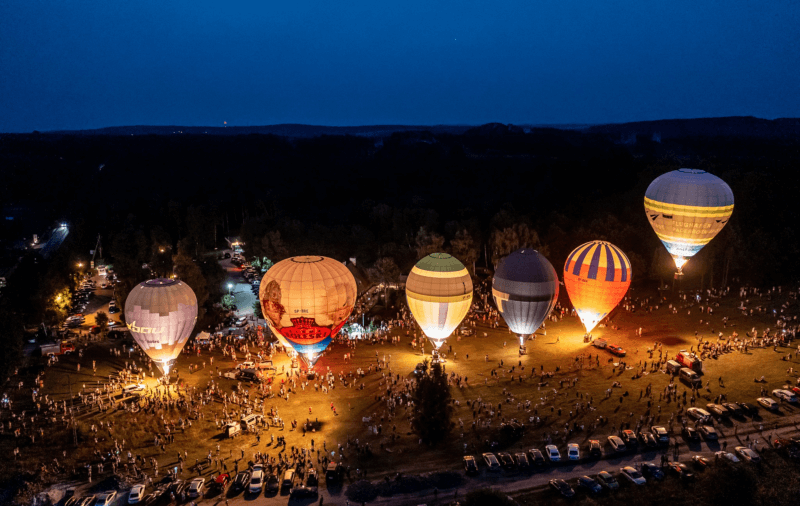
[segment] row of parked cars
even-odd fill
[[[627,482],[638,486],[646,484],[648,480],[655,481],[663,480],[668,473],[680,479],[689,481],[695,479],[695,471],[707,468],[710,464],[709,459],[699,455],[694,455],[691,460],[691,467],[683,462],[669,461],[663,466],[650,462],[641,463],[638,467],[626,466],[620,468],[616,477],[613,471],[605,470],[594,476],[585,475],[577,478],[572,484],[564,479],[553,479],[549,481],[549,487],[564,497],[571,498],[576,495],[576,490],[581,490],[590,495],[595,495],[608,491],[613,491],[620,488],[620,482]],[[730,462],[737,463],[741,462],[760,463],[760,457],[755,451],[746,447],[740,446],[735,448],[734,453],[719,451],[715,453],[716,460],[724,459]]]

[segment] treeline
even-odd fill
[[[25,292],[15,299],[15,313],[29,323],[57,317],[59,309],[49,302],[70,282],[68,274],[78,261],[87,261],[100,233],[104,259],[114,264],[121,278],[118,292],[124,292],[150,275],[144,264],[161,276],[176,272],[192,284],[207,310],[220,298],[222,275],[209,253],[226,246],[224,237],[239,236],[247,243],[247,253],[279,260],[297,254],[322,254],[342,260],[353,257],[374,281],[393,280],[408,272],[418,258],[434,250],[450,251],[479,275],[491,270],[501,257],[522,246],[540,249],[560,272],[569,251],[588,240],[605,239],[622,248],[633,262],[634,283],[670,282],[674,266],[646,220],[642,198],[649,183],[659,174],[682,167],[702,168],[725,179],[735,192],[736,205],[730,224],[687,265],[683,286],[719,286],[723,283],[785,284],[798,280],[800,241],[796,233],[800,140],[794,137],[673,137],[657,143],[647,134],[621,141],[619,135],[550,129],[524,130],[494,123],[461,133],[401,132],[380,139],[338,135],[292,140],[271,135],[77,136],[56,134],[0,135],[0,165],[3,169],[0,199],[10,205],[20,203],[33,211],[12,222],[4,221],[1,238],[5,260],[16,262],[21,253],[10,249],[20,229],[40,234],[44,223],[66,220],[71,233],[56,256],[46,261],[29,252],[4,293]]]

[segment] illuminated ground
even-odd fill
[[[547,334],[528,342],[528,356],[518,357],[516,339],[503,328],[494,331],[479,323],[477,335],[451,342],[458,361],[449,360],[446,371],[469,377],[469,388],[452,389],[453,397],[461,403],[455,414],[468,428],[474,418],[465,401],[480,398],[485,402],[502,403],[504,417],[526,420],[534,411],[518,411],[515,404],[529,399],[547,419],[544,424],[527,432],[523,438],[509,447],[511,451],[544,446],[543,433],[563,432],[565,422],[589,425],[601,414],[609,420],[593,434],[604,438],[623,422],[637,419],[647,411],[646,400],[639,401],[639,391],[651,383],[655,394],[652,413],[658,416],[657,405],[663,407],[659,420],[665,423],[676,404],[658,403],[658,396],[670,379],[659,371],[635,380],[631,379],[640,360],[651,361],[646,351],[656,341],[661,341],[669,357],[696,344],[695,330],[714,343],[717,332],[737,330],[741,336],[753,326],[761,330],[776,326],[774,317],[745,318],[734,309],[740,300],[734,295],[723,300],[708,325],[701,325],[697,306],[673,316],[665,303],[656,311],[619,312],[613,323],[621,329],[596,329],[594,337],[604,337],[628,350],[627,362],[634,370],[611,372],[617,359],[609,363],[610,354],[599,350],[601,367],[581,370],[569,369],[579,354],[598,355],[598,350],[582,342],[582,330],[574,316],[547,326]],[[371,445],[375,456],[358,458],[352,450],[344,453],[353,471],[366,468],[370,479],[397,472],[410,473],[459,468],[464,443],[475,443],[481,452],[480,442],[493,436],[488,430],[472,436],[467,428],[463,440],[457,426],[452,438],[433,449],[419,446],[416,437],[410,434],[404,409],[393,421],[383,421],[383,435],[369,435],[361,418],[384,414],[384,405],[376,400],[380,387],[381,375],[374,372],[363,379],[365,389],[343,388],[338,381],[335,389],[327,395],[310,388],[291,395],[289,402],[275,398],[267,401],[267,406],[275,406],[288,425],[285,431],[271,429],[257,446],[255,437],[247,435],[233,440],[223,439],[214,425],[211,410],[222,413],[221,402],[206,407],[206,418],[185,433],[178,433],[164,455],[152,443],[154,433],[163,432],[159,416],[118,414],[90,416],[81,420],[87,426],[100,420],[116,420],[115,438],[133,441],[136,452],[145,457],[155,456],[162,467],[174,467],[177,452],[189,451],[189,466],[219,444],[222,456],[240,456],[243,448],[248,460],[255,451],[276,452],[269,443],[271,433],[285,436],[288,446],[309,446],[312,436],[317,446],[326,441],[329,451],[350,437]],[[793,354],[791,363],[780,360],[788,348],[768,348],[728,354],[707,362],[704,380],[710,380],[710,393],[696,403],[702,407],[719,393],[727,393],[729,401],[755,402],[761,385],[771,390],[797,378],[797,372],[787,374],[788,367],[800,368]],[[91,368],[93,358],[98,364],[97,376],[102,378],[124,366],[127,356],[110,358],[108,348],[119,344],[105,342],[90,345],[77,373],[77,357],[66,357],[46,372],[44,392],[59,400],[67,394],[67,372],[74,387],[94,380]],[[343,362],[344,346],[334,344],[317,365],[317,370],[352,371],[375,364],[375,358],[391,357],[391,372],[407,378],[422,357],[411,349],[404,331],[400,346],[359,344],[350,363]],[[46,435],[47,446],[23,444],[19,467],[52,460],[53,449],[70,440],[68,432]],[[206,362],[206,369],[191,375],[186,371],[189,364],[200,365],[209,358],[183,355],[177,365],[186,384],[204,389],[214,368]],[[592,396],[598,411],[572,419],[568,413],[579,400],[575,393]],[[310,416],[323,424],[320,433],[308,434],[289,430],[289,422],[296,418],[301,424]],[[546,388],[540,388],[538,374],[533,381],[528,377],[532,368],[538,370],[550,371],[560,368]],[[83,445],[77,450],[67,445],[68,455],[81,463],[91,459],[91,445]],[[757,424],[769,427],[798,408],[784,407],[782,416],[762,412],[763,419]],[[748,307],[762,306],[779,309],[788,300],[785,296],[775,301],[753,299]],[[582,443],[590,437],[588,429],[570,437],[568,441]],[[609,400],[602,399],[614,380],[622,383]],[[214,366],[228,367],[234,364],[215,353]],[[576,387],[559,388],[559,380],[578,378]],[[29,390],[9,392],[21,401],[30,399]],[[401,438],[392,444],[388,438],[394,423]],[[278,370],[290,366],[286,357],[275,357]],[[164,418],[177,421],[181,412],[163,412]],[[12,440],[4,438],[2,451],[10,455]],[[232,391],[236,381],[222,379],[223,386]],[[514,396],[512,404],[505,403],[504,388]],[[740,431],[753,428],[753,422],[740,422]],[[721,327],[722,316],[729,316],[728,329]],[[765,375],[766,384],[755,383],[753,378]],[[112,442],[106,436],[99,446],[108,448]],[[520,359],[525,379],[519,384]],[[329,406],[333,401],[338,414],[334,415]],[[499,378],[490,376],[492,369],[498,370]],[[633,335],[642,326],[643,337]],[[621,394],[626,391],[630,394],[620,403]],[[797,312],[793,300],[788,311]],[[726,387],[717,386],[720,375]],[[560,390],[554,402],[553,388]],[[182,475],[190,478],[188,469]],[[561,417],[555,410],[562,408]]]

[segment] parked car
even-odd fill
[[[272,493],[277,493],[280,488],[279,480],[277,474],[273,472],[265,479],[266,483],[267,492]],[[326,476],[326,482],[328,479]],[[336,480],[330,480],[332,482]]]
[[[626,356],[626,352],[622,347],[615,345],[610,344],[606,346],[606,349],[613,354],[619,357],[623,357]]]
[[[580,460],[580,451],[578,443],[570,443],[568,446],[568,460],[575,461]]]
[[[729,418],[730,413],[723,405],[712,403],[706,405],[707,410],[713,415],[720,418]]]
[[[690,426],[685,426],[682,430],[682,436],[688,441],[695,442],[700,441],[700,437],[697,430]]]
[[[599,440],[589,440],[589,456],[598,458],[602,456],[602,448],[600,444]]]
[[[585,475],[578,478],[577,483],[578,487],[585,490],[590,493],[594,494],[598,494],[602,492],[602,485],[595,479]]]
[[[295,469],[289,467],[284,473],[283,478],[281,482],[281,489],[290,489],[293,485],[294,480],[296,473]]]
[[[729,452],[723,451],[718,451],[716,452],[715,453],[715,459],[718,460],[722,459],[726,459],[733,463],[737,463],[740,462],[739,458],[734,454]]]
[[[677,462],[671,462],[671,461],[667,463],[667,468],[669,472],[673,474],[682,479],[689,480],[694,479],[694,474],[685,464]]]
[[[561,495],[566,498],[571,498],[575,496],[575,492],[569,484],[565,480],[561,479],[553,479],[549,481],[550,487]]]
[[[779,404],[774,400],[770,398],[766,397],[757,397],[757,403],[765,408],[776,412],[779,408]]]
[[[710,441],[714,441],[718,440],[718,434],[716,430],[713,426],[707,425],[702,425],[699,429],[700,434],[704,437],[705,440]]]
[[[463,457],[463,462],[466,474],[470,475],[471,474],[478,474],[479,471],[476,460],[473,455],[468,455]]]
[[[641,444],[649,448],[655,448],[658,446],[658,442],[655,437],[651,432],[647,431],[642,431],[638,433],[638,438]]]
[[[638,470],[631,466],[626,466],[620,469],[620,474],[625,478],[631,482],[637,485],[642,485],[646,484],[646,480]]]
[[[187,494],[188,497],[193,498],[201,497],[204,493],[205,479],[201,477],[193,479],[190,484]]]
[[[243,470],[236,474],[232,486],[235,491],[240,491],[245,489],[249,485],[251,472],[248,470]]]
[[[619,483],[616,479],[610,472],[606,471],[601,471],[597,476],[597,480],[601,485],[610,490],[617,490],[619,487]]]
[[[543,466],[546,462],[544,456],[540,450],[534,448],[529,450],[528,452],[531,462],[536,466]]]
[[[693,455],[691,460],[694,465],[699,469],[703,469],[707,468],[709,464],[709,460],[706,458],[700,455]]]
[[[710,413],[704,409],[696,407],[689,407],[687,411],[688,416],[694,419],[699,421],[704,422],[710,421],[711,417]]]
[[[635,447],[638,443],[636,435],[633,430],[623,430],[621,436],[620,436],[623,441],[627,447]]]
[[[133,504],[137,504],[141,502],[145,495],[145,484],[135,484],[129,491],[127,503],[132,505]]]
[[[90,506],[94,503],[95,499],[95,495],[92,495],[88,496],[84,496],[77,502],[77,506]]]
[[[264,472],[262,468],[256,467],[252,471],[249,483],[248,491],[251,493],[256,494],[260,493],[263,488],[264,478]]]
[[[772,395],[787,402],[793,403],[797,403],[797,396],[792,392],[788,390],[782,389],[776,389],[772,391]]]
[[[318,474],[316,468],[311,467],[306,471],[305,482],[305,486],[310,487],[314,487],[318,485]]]
[[[211,485],[215,491],[219,491],[221,493],[225,491],[230,483],[230,477],[229,473],[220,473]]]
[[[646,462],[641,464],[641,471],[643,475],[654,479],[659,480],[663,479],[665,475],[660,466],[659,466],[654,463],[650,462]]]
[[[97,495],[96,500],[93,506],[110,506],[115,499],[117,495],[117,491],[108,491]]]
[[[316,486],[299,486],[291,488],[290,495],[291,498],[318,497],[318,490]]]
[[[734,448],[738,457],[742,460],[753,463],[760,463],[761,460],[759,455],[753,450],[747,447],[743,446],[738,446]]]
[[[723,406],[730,412],[732,416],[741,417],[744,415],[744,410],[738,405],[734,403],[722,403]]]
[[[500,471],[501,466],[496,456],[492,453],[486,453],[481,454],[489,471],[494,472]]]
[[[552,462],[560,462],[560,453],[555,445],[547,445],[545,448],[545,452],[548,458]]]
[[[516,465],[519,470],[527,472],[531,469],[531,465],[529,460],[527,456],[524,452],[520,452],[515,454],[514,453],[514,457]]]
[[[662,426],[651,426],[651,430],[654,435],[656,439],[660,444],[664,444],[669,443],[669,438],[670,440],[669,434],[666,428]]]
[[[626,446],[620,437],[616,436],[608,436],[608,441],[610,445],[615,452],[623,452],[626,450]]]
[[[742,409],[745,414],[752,416],[758,413],[758,406],[750,403],[744,402],[738,402],[737,405]]]
[[[505,470],[509,471],[515,469],[515,465],[514,461],[512,457],[509,453],[505,452],[497,453],[497,457],[501,465]]]

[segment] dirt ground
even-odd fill
[[[456,427],[450,439],[433,448],[418,445],[418,438],[409,432],[408,412],[401,408],[393,421],[386,418],[385,404],[376,399],[385,388],[381,373],[372,372],[356,383],[364,388],[344,388],[339,381],[327,395],[310,387],[290,395],[289,401],[275,397],[266,401],[267,407],[274,406],[287,425],[284,430],[272,428],[262,432],[260,445],[253,434],[226,440],[215,426],[212,411],[222,414],[222,403],[205,406],[205,420],[198,420],[185,432],[178,431],[164,453],[153,444],[154,433],[164,433],[162,418],[176,421],[187,414],[175,410],[149,415],[117,412],[80,418],[81,426],[114,421],[113,437],[101,430],[97,447],[108,451],[115,437],[142,457],[157,457],[160,467],[170,469],[177,465],[177,453],[187,451],[189,456],[182,478],[196,476],[188,468],[218,446],[229,467],[244,452],[247,461],[258,451],[275,455],[278,450],[270,443],[270,435],[285,436],[288,447],[309,447],[312,437],[319,448],[325,442],[329,452],[339,444],[347,445],[348,437],[360,444],[369,443],[374,454],[358,456],[353,450],[345,450],[345,463],[353,469],[367,469],[369,480],[396,473],[417,473],[460,468],[465,442],[471,454],[484,451],[482,441],[495,439],[499,419],[492,428],[473,433],[470,428],[474,416],[466,401],[478,400],[502,406],[502,416],[527,423],[536,408],[543,422],[527,429],[524,435],[507,448],[511,451],[543,446],[545,434],[563,433],[565,423],[586,426],[566,441],[582,443],[594,436],[604,438],[623,422],[636,422],[640,415],[652,414],[663,424],[677,405],[657,400],[670,376],[656,371],[632,380],[640,361],[652,361],[647,350],[659,341],[668,357],[698,344],[695,334],[714,343],[720,330],[727,338],[734,329],[743,337],[753,326],[760,330],[775,326],[776,318],[767,312],[745,317],[736,307],[741,301],[735,292],[720,300],[711,318],[672,294],[655,310],[617,311],[612,322],[618,329],[596,328],[594,338],[605,338],[628,351],[624,360],[634,369],[622,371],[613,355],[583,342],[583,331],[576,316],[549,323],[528,345],[528,355],[519,357],[516,337],[503,325],[497,330],[479,322],[476,335],[459,339],[452,336],[444,347],[450,349],[445,371],[468,378],[468,387],[451,389],[456,405],[455,416]],[[705,362],[703,397],[696,404],[702,407],[720,393],[726,393],[729,401],[754,402],[762,385],[770,391],[797,380],[798,359],[781,360],[791,349],[783,347],[729,353]],[[32,410],[30,389],[36,368],[45,369],[43,393],[59,401],[86,385],[87,390],[137,357],[137,351],[112,358],[108,348],[122,346],[113,340],[87,344],[82,360],[75,355],[64,357],[52,367],[35,366],[21,371],[24,387],[18,391],[14,377],[5,391],[15,400],[15,410],[27,403]],[[32,443],[3,433],[0,442],[6,472],[21,472],[51,461],[66,451],[67,466],[92,461],[93,440],[86,440],[75,448],[71,431],[53,427]],[[389,361],[388,373],[411,379],[414,366],[424,358],[410,347],[410,340],[402,329],[400,345],[359,343],[354,351],[335,343],[317,363],[316,371],[353,372],[376,364],[376,358]],[[185,386],[204,388],[217,370],[235,365],[215,351],[213,367],[205,351],[201,356],[183,353],[176,364]],[[772,300],[752,296],[748,308],[762,307],[796,315],[797,303],[784,292]],[[313,434],[290,430],[289,421],[310,419],[320,421],[321,429]],[[799,409],[783,405],[782,414],[763,413],[758,423],[768,426]],[[570,413],[576,403],[591,396],[598,410],[577,416]],[[279,380],[291,364],[285,355],[274,357]],[[381,435],[369,434],[363,418],[371,417],[383,426]],[[649,384],[655,393],[650,411],[639,393]],[[592,433],[588,426],[601,415],[609,420]],[[555,372],[545,386],[540,386],[539,371]],[[609,399],[603,396],[614,380],[621,383]],[[237,382],[221,378],[221,384],[232,392]],[[582,368],[577,367],[576,356],[591,355]],[[392,442],[389,437],[395,424],[399,439]],[[20,458],[13,460],[13,447],[20,447]],[[197,373],[188,373],[189,364],[201,367]],[[678,314],[672,314],[669,304],[678,304]],[[754,383],[754,378],[764,375],[766,383]],[[152,389],[157,381],[147,378],[146,385]],[[531,409],[517,409],[529,399]],[[346,352],[352,353],[350,362],[343,361]],[[727,328],[723,327],[722,318],[728,316]],[[679,383],[679,394],[687,387]],[[634,335],[641,326],[642,337]]]

